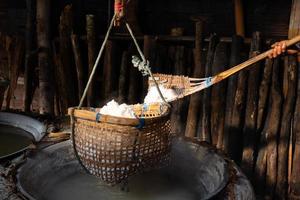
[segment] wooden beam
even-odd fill
[[[54,94],[53,71],[50,60],[50,0],[37,0],[37,39],[38,47],[40,50],[38,54],[39,79],[40,99],[40,114],[54,114]]]

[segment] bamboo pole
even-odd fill
[[[234,6],[235,18],[235,22],[236,34],[240,36],[245,37],[245,33],[244,18],[244,13],[243,4],[242,0],[234,0]]]
[[[53,72],[52,67],[50,64],[50,29],[50,0],[37,0],[37,37],[38,47],[40,50],[38,54],[39,78],[40,100],[40,108],[39,110],[40,114],[54,114],[54,103]]]
[[[249,178],[253,177],[253,171],[255,164],[255,157],[254,157],[257,133],[257,123],[258,101],[258,94],[260,78],[261,64],[259,61],[251,66],[249,72],[247,92],[247,97],[245,113],[245,120],[243,132],[243,145],[244,145],[242,157],[242,161],[241,165],[244,172]],[[250,57],[253,57],[257,55],[261,52],[261,34],[258,32],[253,32],[253,40],[251,44]]]
[[[198,94],[193,94],[190,98],[190,102],[189,104],[187,120],[185,132],[185,136],[190,137],[192,138],[196,136],[197,130],[198,114],[199,116],[201,105],[203,100],[202,96],[204,96],[200,93],[196,93]],[[195,64],[194,68],[193,77],[204,77],[205,73],[205,69],[203,65],[202,57],[203,39],[203,23],[204,23],[202,19],[196,19],[195,22],[195,43],[194,56]]]

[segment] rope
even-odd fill
[[[132,31],[128,23],[127,22],[125,23],[128,30],[132,38],[137,49],[139,54],[142,59],[143,62],[146,63],[147,63],[147,61],[144,56],[140,48]],[[171,105],[165,100],[165,99],[162,94],[160,89],[151,71],[152,70],[150,70],[148,65],[145,65],[145,67],[153,81],[154,81],[156,88],[157,89],[159,94],[161,98],[164,102],[165,103],[169,106]]]
[[[108,39],[108,37],[112,28],[116,15],[115,13],[114,16],[113,16],[111,21],[107,32],[105,36],[104,40],[100,49],[94,65],[88,81],[83,94],[80,101],[78,108],[81,108],[84,100],[86,96],[88,89],[92,81],[92,79],[95,73],[97,66],[99,62],[104,49],[106,43]]]

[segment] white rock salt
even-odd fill
[[[114,100],[111,100],[111,101],[101,108],[99,112],[104,115],[108,115],[120,117],[132,118],[136,118],[136,117],[132,108],[133,107],[124,103],[120,105]],[[144,100],[144,104],[158,103],[162,103],[163,101],[161,98],[157,89],[155,86],[151,86],[153,87],[150,87],[146,96]],[[161,85],[159,85],[159,87],[166,101],[171,101],[177,98],[179,96],[178,95],[174,89],[168,89]]]
[[[144,103],[148,104],[158,102],[163,102],[163,101],[156,87],[155,86],[151,86],[149,89],[147,94],[144,100]],[[171,101],[177,98],[178,95],[174,89],[170,89],[166,88],[161,85],[159,85],[159,88],[163,96],[167,102]]]
[[[100,114],[107,115],[115,116],[120,117],[135,118],[134,112],[131,106],[128,105],[123,103],[124,104],[119,105],[115,100],[112,100],[105,105],[105,106],[100,109]]]

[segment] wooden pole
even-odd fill
[[[239,156],[242,150],[242,146],[241,139],[242,141],[242,136],[240,132],[238,132],[239,129],[233,125],[232,118],[233,109],[234,109],[235,96],[237,88],[238,75],[233,75],[233,76],[229,78],[228,82],[226,102],[226,112],[224,130],[223,149],[227,150],[228,154],[230,158],[236,161],[238,161],[240,156]],[[243,45],[244,45],[243,41],[244,41],[242,37],[235,34],[232,38],[231,49],[230,62],[230,66],[234,66],[240,63],[241,63],[242,59]]]
[[[226,92],[227,82],[225,81],[221,83],[212,87],[211,102],[211,128],[212,140],[212,144],[217,146],[218,148],[222,148],[224,136],[225,111],[226,97],[220,99],[220,95],[225,94],[226,94]],[[228,47],[226,43],[219,43],[216,47],[213,64],[212,67],[212,74],[217,74],[220,72],[225,70],[225,66],[228,66]]]
[[[287,197],[288,181],[288,176],[287,178],[288,170],[288,153],[290,138],[291,122],[292,116],[294,109],[296,97],[297,71],[297,62],[295,56],[289,56],[285,58],[286,62],[285,63],[284,70],[287,71],[288,85],[287,95],[285,99],[284,99],[282,119],[279,139],[278,152],[278,165],[277,177],[276,194],[276,198],[280,199],[284,199]]]
[[[11,98],[13,97],[15,89],[17,88],[17,82],[21,68],[21,64],[23,60],[24,52],[24,42],[21,38],[17,37],[13,38],[10,38],[11,42],[9,42],[9,54],[10,54],[8,58],[10,59],[9,63],[10,73],[10,84],[7,92],[6,101],[6,109],[10,109]]]
[[[78,101],[78,96],[76,93],[77,80],[76,79],[76,71],[73,65],[71,37],[73,24],[73,14],[71,5],[66,5],[63,10],[60,17],[59,32],[59,53],[60,65],[57,70],[59,76],[60,88],[60,94],[62,105],[62,112],[65,113],[68,107],[71,107],[76,105]]]
[[[243,4],[242,0],[234,0],[234,6],[235,16],[235,20],[236,34],[240,36],[245,37],[245,33],[244,18],[244,13]]]
[[[71,37],[72,46],[75,62],[77,75],[78,89],[78,96],[80,100],[83,93],[85,85],[85,75],[83,66],[82,61],[78,36],[74,34],[72,34]]]
[[[117,78],[119,74],[116,71],[120,69],[116,69],[116,57],[118,57],[116,53],[116,45],[114,41],[108,40],[105,47],[104,64],[103,79],[104,77],[104,95],[106,100],[108,100],[108,98],[112,98],[112,96],[116,96],[113,92],[118,86],[118,82]]]
[[[200,127],[198,127],[198,134],[201,141],[211,142],[211,123],[210,119],[211,113],[210,114],[211,108],[211,88],[206,88],[208,89],[204,90],[203,99],[202,109],[203,115],[202,113],[202,118],[199,119],[198,125],[203,125]],[[214,58],[215,50],[218,42],[218,38],[214,33],[212,36],[211,34],[206,58],[205,71],[205,77],[208,77],[212,75],[211,73],[212,71],[212,66]]]
[[[34,34],[34,26],[33,28],[34,20],[34,11],[33,13],[34,5],[34,1],[32,0],[26,0],[27,13],[26,18],[26,23],[25,44],[25,63],[24,84],[24,95],[23,99],[24,105],[24,111],[29,113],[30,109],[30,105],[31,105],[34,92],[33,81],[35,73],[34,70],[34,66],[32,57],[33,57],[32,53],[34,44],[33,40]]]
[[[86,15],[86,27],[87,37],[88,55],[88,69],[89,75],[91,73],[96,59],[96,41],[95,30],[94,19],[94,15]],[[94,102],[94,81],[92,81],[88,90],[87,95],[87,106],[89,107],[93,106]]]
[[[188,110],[187,123],[186,122],[185,136],[190,137],[192,138],[196,136],[197,130],[198,115],[199,115],[202,102],[201,103],[202,97],[202,93],[196,93],[191,96]],[[205,69],[203,65],[202,58],[202,51],[203,45],[202,47],[203,37],[203,21],[200,19],[196,19],[195,26],[196,31],[195,32],[195,45],[194,56],[195,64],[194,68],[193,77],[204,77],[205,73]]]
[[[300,182],[299,174],[300,168],[300,127],[299,123],[300,117],[299,113],[300,111],[300,70],[299,71],[300,63],[300,57],[298,54],[297,63],[297,68],[298,72],[297,75],[298,80],[297,81],[297,94],[296,92],[297,97],[292,126],[293,128],[290,135],[289,145],[288,162],[288,173],[289,191],[290,199],[296,198],[300,198],[300,186],[299,188]],[[300,34],[300,12],[299,14],[300,6],[300,0],[293,0],[292,2],[290,18],[289,30],[288,35],[289,39],[290,39]]]
[[[52,67],[50,64],[50,35],[49,37],[50,31],[50,0],[38,0],[37,3],[37,42],[39,51],[38,56],[39,78],[40,100],[40,114],[53,114],[54,110],[54,103],[53,72]]]
[[[300,74],[300,70],[298,70],[297,89],[297,97],[294,115],[293,116],[293,125],[292,123],[293,128],[292,130],[293,140],[292,142],[293,146],[292,163],[291,169],[292,169],[289,183],[290,191],[289,197],[292,199],[296,199],[300,198],[300,186],[299,188],[300,182],[300,175],[299,177],[300,166],[300,122],[299,124],[300,118],[300,78],[299,80]],[[299,61],[297,64],[298,68],[300,66]]]
[[[261,64],[259,61],[251,66],[251,68],[249,71],[247,94],[247,100],[245,114],[245,120],[243,134],[243,146],[244,144],[242,159],[242,164],[241,164],[243,171],[249,178],[253,177],[253,170],[255,165],[254,162],[255,162],[254,157],[257,133],[257,120],[258,98],[258,94],[260,78]],[[261,34],[258,32],[253,32],[253,40],[251,44],[250,57],[253,57],[257,55],[261,52]]]
[[[272,84],[269,110],[265,125],[261,135],[260,144],[258,155],[256,163],[256,170],[255,168],[256,176],[256,181],[257,191],[260,195],[264,195],[264,198],[268,199],[272,199],[274,196],[276,182],[277,168],[277,138],[280,126],[281,116],[281,111],[282,97],[281,92],[282,92],[279,81],[279,59],[276,59],[273,64],[272,79]]]
[[[262,80],[260,84],[259,91],[258,111],[257,118],[257,129],[261,131],[263,128],[264,123],[266,114],[267,114],[267,102],[269,94],[270,89],[270,85],[272,73],[273,60],[271,59],[266,59],[265,62],[264,66],[264,70]]]
[[[129,56],[127,51],[124,51],[122,55],[122,58],[120,71],[119,82],[118,97],[118,101],[119,103],[123,103],[127,101],[128,84],[128,56]]]

